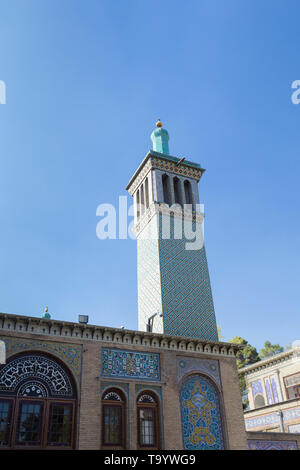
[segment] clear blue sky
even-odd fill
[[[96,238],[96,207],[103,202],[116,203],[119,195],[126,195],[125,186],[151,145],[150,135],[157,117],[161,118],[170,135],[170,153],[202,164],[207,170],[200,184],[200,196],[206,211],[206,245],[217,319],[226,341],[239,334],[260,349],[266,339],[286,345],[300,336],[299,189],[300,107],[291,103],[291,83],[299,78],[300,1],[285,0],[193,0],[183,1],[105,0],[2,0],[0,19],[0,78],[7,84],[7,105],[0,105],[0,222],[0,312],[39,316],[47,304],[54,319],[76,321],[78,313],[88,314],[92,324],[137,328],[136,244],[133,240],[101,241]]]

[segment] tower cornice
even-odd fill
[[[188,160],[157,152],[150,150],[130,180],[126,188],[131,196],[133,195],[137,187],[151,169],[157,169],[177,175],[194,179],[197,181],[201,180],[202,174],[206,171],[198,164]]]

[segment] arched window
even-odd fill
[[[174,177],[173,182],[174,187],[175,203],[181,205],[182,205],[182,199],[181,194],[180,181],[178,177]]]
[[[186,181],[185,179],[184,184],[185,200],[186,204],[191,204],[192,206],[193,202],[192,191],[191,184],[187,179]]]
[[[104,392],[102,398],[102,446],[111,448],[120,449],[125,448],[125,398],[123,393],[118,389],[109,389]]]
[[[149,187],[148,178],[146,178],[145,181],[145,200],[146,210],[149,206]]]
[[[137,220],[139,220],[140,216],[140,194],[139,190],[137,190],[136,197],[136,210]]]
[[[0,369],[0,446],[18,448],[72,448],[74,443],[76,408],[76,389],[72,378],[69,373],[56,359],[40,353],[32,353],[18,356],[9,360],[7,364]]]
[[[142,216],[145,210],[145,206],[144,191],[144,185],[142,185],[141,188],[141,199],[140,210]]]
[[[263,396],[259,394],[257,395],[256,396],[254,400],[254,406],[255,408],[259,408],[265,406],[265,401]]]
[[[137,403],[137,409],[138,431],[138,447],[143,448],[159,449],[159,418],[157,398],[155,396],[152,392],[144,391],[138,396]]]
[[[167,204],[171,204],[171,200],[169,186],[169,178],[167,174],[163,174],[162,177],[163,195],[163,202],[165,202]]]
[[[180,400],[182,428],[184,448],[190,450],[220,450],[224,448],[222,426],[222,421],[218,390],[212,381],[204,376],[197,374],[193,374],[185,379],[182,384],[180,392]]]

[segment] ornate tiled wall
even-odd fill
[[[277,441],[257,440],[249,440],[248,443],[248,448],[251,450],[298,450],[298,446],[296,441]]]
[[[205,247],[199,250],[186,250],[186,244],[187,240],[184,236],[180,239],[174,239],[174,235],[169,239],[162,239],[162,217],[167,217],[160,214],[154,216],[151,221],[152,225],[159,224],[159,244],[154,240],[145,240],[138,238],[138,285],[140,329],[145,329],[145,319],[157,311],[163,312],[163,331],[156,328],[153,331],[162,332],[170,335],[195,337],[207,340],[218,340],[214,308],[206,256]],[[175,235],[173,229],[174,218],[171,217],[171,234]],[[193,222],[193,230],[195,230],[195,222]]]
[[[76,378],[79,379],[80,377],[82,357],[82,346],[68,343],[61,343],[49,341],[30,340],[19,338],[0,336],[0,339],[4,341],[6,345],[6,350],[7,358],[23,351],[43,351],[47,353],[53,353],[60,358],[71,370]]]
[[[101,381],[100,393],[102,397],[103,392],[108,388],[117,388],[121,389],[124,393],[127,399],[128,399],[129,393],[129,385],[128,383],[116,382]]]
[[[156,312],[162,312],[161,286],[158,242],[157,237],[156,218],[154,217],[144,229],[139,236],[137,240],[137,263],[138,285],[138,324],[139,330],[145,331],[146,329],[147,319]],[[162,319],[157,316],[154,320],[155,322],[153,331],[159,332],[163,333]],[[151,229],[155,235],[156,233],[156,239],[150,239],[150,233]]]
[[[73,388],[68,374],[62,366],[56,361],[37,353],[29,353],[16,357],[1,368],[0,373],[0,393],[15,395],[17,393],[27,397],[28,389],[32,393],[38,391],[38,396],[64,397],[65,398],[74,396],[75,392]],[[26,384],[23,383],[26,378]]]
[[[295,433],[300,434],[300,424],[294,424],[296,425],[292,425],[288,426],[288,432],[293,433]]]
[[[271,384],[274,400],[275,403],[277,403],[279,402],[279,398],[277,388],[277,381],[274,375],[273,377],[272,375],[271,380]]]
[[[251,386],[252,388],[253,397],[256,398],[254,397],[258,394],[262,394],[263,396],[263,390],[261,380],[257,380],[257,381],[252,382]]]
[[[268,402],[269,406],[271,404],[273,404],[273,397],[271,391],[270,382],[268,378],[265,378],[264,380],[265,384],[265,388]]]
[[[102,348],[102,369],[101,373],[104,377],[127,378],[143,380],[160,381],[161,376],[160,365],[160,358],[159,354],[124,350],[107,348]]]
[[[153,391],[161,400],[162,398],[162,394],[161,387],[145,384],[137,384],[135,385],[135,389],[136,397],[141,391],[148,390]]]
[[[272,413],[253,418],[246,418],[245,421],[246,429],[249,430],[251,429],[269,425],[278,424],[280,423],[280,418],[275,412]],[[300,418],[300,408],[295,408],[287,410],[283,410],[283,420],[284,422]]]
[[[192,372],[203,373],[211,377],[219,386],[221,389],[221,383],[220,378],[218,361],[214,360],[206,359],[201,359],[181,356],[177,358],[178,382],[187,374]]]
[[[223,449],[223,443],[222,424],[219,400],[217,391],[212,382],[200,375],[194,375],[190,376],[183,382],[180,393],[181,417],[182,423],[183,445],[184,449],[193,450],[214,450]]]

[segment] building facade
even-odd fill
[[[245,423],[247,431],[281,432],[288,433],[300,433],[300,347],[295,347],[239,370],[239,374],[244,375],[247,387],[249,403],[249,408],[245,413]]]
[[[0,366],[0,448],[105,449],[243,449],[247,446],[235,359],[238,346],[219,342],[208,342],[193,338],[178,337],[138,331],[133,331],[7,314],[0,314],[0,338],[6,345],[6,364]],[[201,428],[196,422],[201,416]]]

